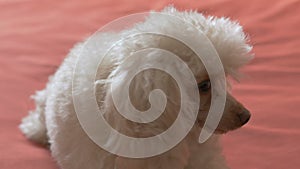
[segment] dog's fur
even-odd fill
[[[105,151],[98,146],[88,137],[79,124],[74,108],[72,96],[72,83],[73,71],[76,64],[78,54],[83,44],[78,44],[72,50],[53,77],[50,77],[47,86],[44,90],[37,92],[34,98],[37,108],[24,118],[20,127],[23,133],[31,140],[45,145],[50,144],[51,153],[62,169],[167,169],[224,169],[228,168],[224,161],[218,141],[220,134],[240,127],[249,120],[250,115],[248,111],[228,93],[224,114],[217,129],[211,138],[203,144],[198,143],[199,134],[207,115],[210,106],[211,92],[200,92],[201,103],[198,118],[196,123],[186,138],[170,151],[154,157],[141,159],[133,159],[120,157]],[[125,78],[122,72],[126,72],[129,67],[120,66],[126,57],[130,56],[130,52],[148,47],[164,49],[172,52],[181,57],[187,64],[194,74],[198,83],[210,79],[201,61],[191,50],[180,42],[170,38],[152,35],[130,37],[131,39],[117,46],[104,60],[98,70],[96,78],[104,80],[106,85],[100,84],[96,85],[96,94],[99,107],[104,106],[101,110],[105,112],[105,119],[118,131],[136,137],[146,137],[159,134],[170,126],[176,117],[180,104],[180,98],[178,94],[178,87],[172,78],[159,70],[151,70],[142,72],[135,77],[130,85],[131,102],[139,110],[147,110],[149,106],[148,96],[150,91],[156,88],[162,89],[169,100],[162,116],[150,124],[139,124],[125,119],[119,115],[113,103],[109,89],[109,80],[113,77],[120,80],[120,88]],[[248,62],[253,57],[249,53],[252,47],[247,44],[247,38],[239,24],[226,18],[206,17],[196,12],[180,12],[172,7],[167,7],[161,13],[169,14],[180,18],[190,24],[180,24],[160,18],[150,16],[145,22],[137,25],[131,29],[118,33],[110,33],[97,35],[102,40],[100,48],[95,51],[101,52],[101,46],[104,49],[121,38],[134,33],[158,30],[162,32],[177,31],[181,33],[191,33],[187,31],[191,25],[204,32],[216,49],[222,62],[226,75],[237,78],[239,68]],[[133,66],[142,60],[132,60],[129,65]],[[158,62],[165,62],[168,66],[168,61],[162,57]],[[86,72],[95,67],[86,67]],[[81,77],[83,81],[91,77]],[[142,61],[147,61],[148,57],[144,57]],[[94,62],[92,56],[89,62]]]

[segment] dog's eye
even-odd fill
[[[206,92],[210,90],[211,86],[210,80],[206,80],[202,81],[202,82],[198,84],[199,91],[202,92]]]

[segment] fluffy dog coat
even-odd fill
[[[78,55],[83,45],[78,43],[71,51],[55,74],[50,78],[46,88],[36,93],[34,98],[37,108],[24,118],[20,127],[22,131],[29,139],[42,144],[50,144],[51,153],[62,169],[189,169],[224,169],[228,168],[221,153],[221,149],[218,143],[219,134],[242,126],[236,116],[236,112],[240,111],[242,107],[230,94],[227,98],[224,116],[221,121],[215,134],[209,140],[202,144],[197,143],[201,127],[201,122],[206,117],[211,97],[201,96],[201,104],[204,108],[199,111],[198,121],[184,140],[170,151],[154,157],[141,159],[133,159],[120,157],[103,150],[92,141],[83,130],[77,118],[74,108],[72,96],[72,78]],[[182,58],[190,68],[199,82],[208,76],[203,65],[189,48],[169,38],[152,35],[145,36],[131,37],[131,40],[120,44],[103,61],[103,65],[99,67],[96,79],[104,79],[107,85],[97,84],[96,89],[96,95],[99,106],[104,105],[105,117],[112,126],[119,131],[131,136],[144,137],[157,134],[168,128],[176,117],[176,110],[179,106],[177,87],[169,76],[157,70],[143,72],[134,79],[131,85],[131,101],[140,111],[149,109],[148,93],[155,88],[161,88],[168,97],[168,103],[162,117],[148,125],[135,124],[119,116],[112,102],[109,90],[109,80],[113,77],[119,77],[122,72],[126,72],[129,67],[122,67],[122,62],[135,50],[151,47],[169,50]],[[178,17],[189,24],[180,24],[154,16],[128,30],[118,33],[110,33],[97,35],[101,41],[98,52],[113,44],[120,39],[134,33],[142,33],[147,31],[156,30],[163,32],[176,31],[180,33],[192,33],[187,31],[192,25],[203,32],[209,38],[219,55],[226,74],[237,78],[237,70],[251,59],[250,53],[251,48],[247,43],[247,39],[240,25],[225,18],[206,17],[196,12],[179,12],[171,6],[160,12]],[[140,61],[136,60],[130,63],[132,67]],[[93,67],[88,67],[84,70],[88,73]],[[159,62],[169,62],[162,58]],[[82,81],[91,77],[82,77]],[[89,62],[94,62],[92,56]],[[120,79],[120,88],[122,85],[122,79]],[[157,80],[152,79],[165,79]]]

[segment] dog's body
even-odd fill
[[[224,115],[214,135],[209,140],[202,144],[198,143],[199,134],[210,105],[210,93],[200,91],[201,103],[197,122],[185,139],[181,141],[178,145],[169,151],[154,157],[139,159],[135,159],[120,157],[103,150],[90,139],[83,130],[77,118],[74,107],[72,95],[72,79],[79,52],[83,44],[78,44],[70,53],[53,77],[50,78],[46,88],[35,95],[36,109],[28,117],[24,118],[20,128],[28,138],[36,142],[44,144],[50,143],[52,154],[62,169],[80,169],[84,168],[91,169],[224,169],[228,168],[224,161],[218,141],[219,134],[238,128],[249,120],[250,114],[228,93]],[[247,54],[252,48],[246,44],[246,39],[241,27],[236,23],[224,18],[206,18],[202,15],[194,12],[179,12],[172,8],[167,8],[162,13],[174,15],[200,29],[210,40],[218,52],[226,74],[236,76],[238,68],[248,62],[251,57]],[[166,37],[162,38],[152,35],[148,36],[134,37],[128,42],[122,44],[103,60],[104,66],[100,67],[96,79],[108,79],[112,76],[116,77],[120,76],[120,72],[124,72],[128,68],[120,66],[125,57],[130,56],[130,50],[153,47],[168,50],[182,57],[195,75],[198,83],[209,78],[201,61],[196,59],[195,54],[182,44]],[[149,125],[142,125],[134,123],[120,117],[112,103],[111,94],[106,85],[98,84],[96,88],[97,103],[105,105],[105,118],[117,130],[132,136],[143,137],[157,134],[169,127],[176,117],[173,110],[178,108],[180,101],[173,99],[167,106],[162,117]],[[154,88],[161,88],[170,98],[178,96],[177,88],[169,77],[157,70],[140,73],[133,81],[131,91],[136,94],[131,98],[131,102],[140,110],[145,110],[149,109],[148,94]],[[99,35],[103,41],[103,48],[107,47],[123,36],[154,29],[167,32],[173,28],[183,32],[191,25],[171,25],[175,23],[164,21],[159,21],[159,18],[150,18],[143,24],[139,25],[131,30],[118,34]],[[136,60],[129,63],[133,66],[140,61]],[[169,62],[162,58],[159,62]],[[155,81],[156,77],[165,81]],[[83,82],[88,77],[82,77]],[[147,57],[142,60],[147,61]]]

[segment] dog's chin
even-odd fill
[[[218,135],[225,134],[230,131],[233,131],[241,127],[234,127],[230,129],[225,129],[217,127],[214,131],[214,134],[220,134]],[[198,120],[197,125],[200,129],[201,131],[203,127],[203,123],[201,126],[201,121],[200,123]]]
[[[227,129],[217,128],[214,132],[214,134],[226,134],[228,132],[236,130],[240,128],[239,126],[237,127],[233,127],[229,129]]]
[[[226,134],[229,130],[216,129],[214,132],[214,134]]]

